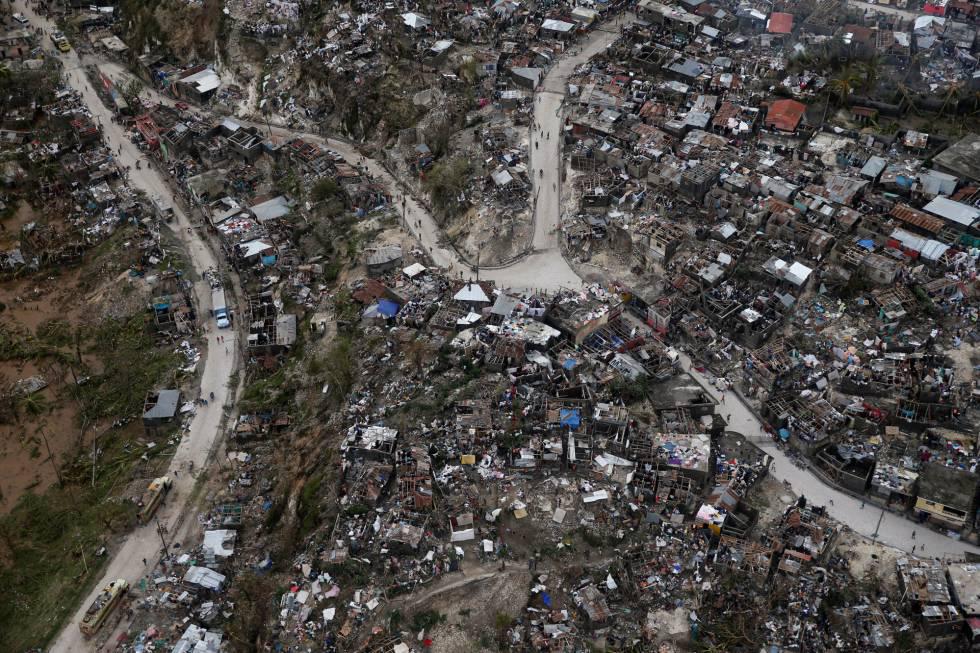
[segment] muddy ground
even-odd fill
[[[96,424],[84,435],[80,433],[78,404],[72,398],[74,379],[70,367],[49,357],[27,359],[5,355],[0,362],[0,394],[10,394],[16,382],[41,376],[48,384],[28,400],[20,399],[15,417],[0,425],[0,515],[9,512],[24,491],[42,492],[57,480],[54,462],[61,464],[65,455],[91,443],[94,434],[109,428],[111,424]],[[92,262],[68,269],[46,270],[0,281],[0,331],[13,342],[36,336],[54,321],[67,323],[69,329],[95,327],[104,317],[128,315],[143,308],[151,291],[143,279],[130,276],[123,264],[107,267],[94,257]],[[19,228],[37,218],[35,211],[23,202],[0,230],[0,248],[17,247]],[[77,351],[69,344],[57,348],[71,358],[80,354],[85,367],[96,374],[101,368],[98,359],[85,353],[84,348]]]

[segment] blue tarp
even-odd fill
[[[273,266],[276,262],[276,255],[263,255],[261,259],[262,264],[267,267]]]
[[[857,244],[861,247],[867,250],[872,251],[874,248],[874,241],[871,239],[863,239],[859,240]]]
[[[578,409],[560,409],[560,425],[563,427],[568,427],[573,430],[579,428],[581,421],[579,411]]]
[[[787,429],[783,428],[779,430],[779,434],[780,438],[784,441],[788,440],[790,436],[790,432]]]
[[[380,299],[377,304],[379,313],[387,318],[391,318],[397,315],[400,307],[397,303],[387,299]]]
[[[552,608],[552,601],[549,593],[543,591],[541,595],[542,597],[542,601],[546,608]]]
[[[570,358],[565,360],[562,366],[565,370],[571,370],[576,366],[577,362],[574,358]]]

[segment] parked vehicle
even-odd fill
[[[142,500],[143,504],[138,516],[141,523],[146,524],[162,503],[166,495],[172,486],[172,480],[167,476],[154,479],[149,485]]]
[[[29,22],[27,18],[22,14],[18,12],[13,14],[13,19],[20,24],[25,25]]]
[[[104,588],[88,608],[79,626],[82,633],[87,637],[91,637],[105,622],[110,614],[118,605],[129,589],[129,583],[124,579],[117,579]]]
[[[70,43],[61,31],[53,31],[50,37],[55,46],[62,52],[68,52],[70,49]]]
[[[160,195],[154,194],[151,199],[159,218],[167,222],[172,222],[174,215],[173,206],[169,201]]]
[[[229,328],[231,324],[228,311],[223,288],[218,287],[212,289],[212,313],[219,329]]]

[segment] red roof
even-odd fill
[[[783,99],[773,102],[769,108],[764,124],[781,131],[791,132],[795,131],[806,110],[806,105],[800,102],[789,99]]]
[[[767,32],[775,34],[789,34],[792,32],[794,16],[788,13],[774,12],[769,17]]]

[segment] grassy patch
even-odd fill
[[[285,368],[279,370],[273,375],[255,380],[247,386],[239,403],[240,411],[244,413],[283,407],[287,404],[294,395],[294,387],[286,381]]]
[[[157,447],[150,452],[136,446],[118,431],[111,431],[99,438],[100,454],[93,481],[92,460],[84,450],[60,468],[65,487],[55,486],[40,494],[28,493],[22,496],[10,514],[0,518],[0,583],[6,596],[0,603],[0,651],[19,651],[47,644],[99,576],[107,558],[96,556],[96,551],[113,537],[126,531],[134,524],[134,505],[118,494],[146,453],[153,459],[172,454],[172,446]],[[37,337],[24,333],[0,332],[0,353],[25,359],[38,357],[74,359],[69,353],[77,344],[100,359],[104,372],[90,377],[78,386],[82,422],[139,414],[147,391],[159,384],[172,385],[178,358],[170,351],[157,348],[147,328],[145,316],[140,312],[123,320],[107,320],[83,335],[61,320],[51,320],[40,325]],[[19,411],[26,417],[40,415],[48,408],[40,394],[25,396]]]
[[[157,349],[146,323],[146,315],[139,313],[122,320],[110,319],[102,323],[95,331],[91,350],[103,361],[104,373],[93,377],[80,386],[84,413],[83,418],[93,421],[109,417],[134,415],[141,411],[146,394],[156,387],[175,387],[177,382],[175,374],[178,360],[174,353]]]
[[[54,487],[42,494],[25,493],[10,514],[0,518],[0,552],[3,565],[0,569],[0,584],[4,589],[5,598],[0,603],[0,651],[20,651],[49,642],[98,578],[107,559],[94,554],[112,534],[123,531],[133,524],[135,507],[127,501],[112,497],[112,491],[125,476],[137,454],[130,454],[129,464],[100,464],[95,489],[89,485]]]

